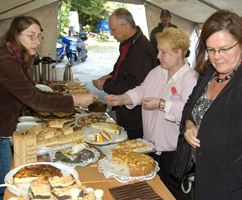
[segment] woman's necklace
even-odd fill
[[[234,70],[233,71],[232,73],[228,75],[223,78],[222,79],[218,78],[219,73],[217,73],[214,75],[214,79],[219,83],[223,82],[232,78],[234,74],[239,67],[242,63],[242,61],[239,66]]]
[[[234,74],[237,69],[235,70],[230,74],[221,79],[219,78],[218,77],[219,73],[217,73],[214,75],[214,79],[219,83],[223,82],[227,80],[228,80],[233,77]]]

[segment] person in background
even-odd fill
[[[71,113],[74,109],[74,105],[78,104],[89,105],[99,96],[92,94],[87,94],[83,95],[79,94],[71,95],[66,95],[42,91],[35,87],[35,82],[32,81],[28,73],[28,67],[30,67],[32,63],[32,59],[35,55],[38,47],[43,38],[41,34],[42,30],[39,21],[29,16],[19,16],[14,19],[5,35],[1,40],[0,51],[0,131],[0,184],[4,183],[4,177],[10,169],[12,161],[12,155],[10,141],[12,135],[16,128],[19,116],[23,105],[26,105],[39,112],[62,112]],[[3,199],[4,188],[0,187],[0,199]]]
[[[150,43],[151,43],[155,53],[157,56],[158,51],[157,46],[156,34],[162,32],[165,27],[172,27],[177,28],[177,26],[173,24],[170,23],[171,19],[171,15],[169,11],[167,10],[162,10],[160,17],[161,23],[159,23],[157,27],[156,27],[151,31],[150,38]]]
[[[103,91],[109,94],[122,94],[130,89],[134,88],[136,86],[140,85],[151,69],[153,69],[156,65],[156,57],[148,40],[143,34],[140,27],[136,26],[131,13],[125,9],[121,8],[114,11],[114,13],[110,16],[109,21],[109,25],[111,32],[110,34],[120,43],[120,55],[116,63],[115,63],[113,71],[109,74],[102,77],[96,80],[93,80],[93,85],[100,90],[105,90]],[[129,139],[139,138],[143,138],[143,132],[141,114],[141,107],[140,105],[131,110],[128,109],[124,106],[117,106],[112,108],[116,111],[117,123],[121,126],[127,131]]]
[[[216,199],[225,200],[239,200],[242,196],[242,175],[241,171],[242,163],[242,96],[242,21],[237,14],[226,10],[219,10],[210,16],[206,21],[203,26],[196,52],[196,63],[195,70],[200,73],[197,84],[194,89],[185,106],[183,112],[181,124],[181,128],[186,130],[184,135],[187,142],[185,149],[185,155],[183,159],[181,174],[183,174],[189,157],[191,156],[195,164],[195,200],[212,200]]]
[[[160,168],[158,172],[161,179],[171,192],[175,198],[181,200],[190,198],[189,194],[184,194],[179,185],[177,180],[170,175],[170,170],[177,143],[177,138],[179,134],[179,125],[181,118],[183,108],[193,88],[197,81],[198,74],[189,66],[185,58],[185,55],[190,45],[190,40],[186,33],[180,29],[172,28],[165,28],[162,33],[157,33],[158,48],[159,52],[157,56],[161,64],[152,70],[141,85],[134,88],[121,95],[108,95],[104,97],[107,103],[113,106],[122,105],[126,105],[127,109],[132,109],[138,105],[142,105],[142,116],[145,140],[154,142],[156,151],[158,152],[150,154],[158,163]],[[173,99],[171,88],[175,87],[178,95],[179,95],[179,99]]]

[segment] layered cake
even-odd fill
[[[43,180],[35,180],[31,181],[29,191],[27,195],[18,195],[18,200],[35,200],[40,199],[61,200],[67,200],[71,199],[71,195],[74,189],[77,194],[78,199],[89,200],[94,200],[94,193],[92,192],[87,192],[85,187],[83,186],[82,185],[80,180],[78,179],[74,179],[72,175],[70,174],[65,177],[54,177],[49,179],[49,181]]]

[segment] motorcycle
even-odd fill
[[[68,59],[71,66],[75,63],[73,62],[82,61],[82,62],[86,61],[87,57],[88,57],[87,53],[88,53],[87,49],[87,45],[85,41],[88,38],[83,36],[79,37],[71,36],[67,36],[62,38],[62,42],[66,44],[66,55]]]
[[[58,62],[62,62],[66,54],[66,49],[65,51],[66,47],[66,44],[58,40],[56,40],[56,61]]]

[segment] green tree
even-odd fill
[[[57,32],[57,38],[60,38],[63,34],[64,30],[67,34],[69,30],[69,12],[71,8],[71,2],[69,1],[63,1],[59,3],[58,13],[58,17]]]
[[[104,19],[108,19],[109,13],[111,9],[107,1],[101,0],[71,0],[71,10],[76,11],[78,12],[79,16],[79,23],[83,25],[84,26],[89,25],[91,31],[94,31],[97,24],[100,20]]]

